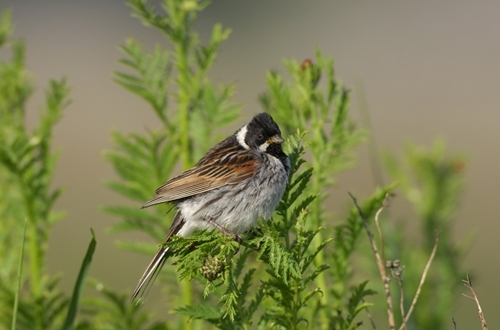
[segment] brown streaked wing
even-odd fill
[[[156,197],[144,204],[143,208],[157,204],[177,200],[195,195],[227,185],[237,184],[254,175],[258,169],[257,158],[253,153],[247,150],[232,148],[229,153],[226,148],[225,152],[211,154],[209,158],[202,158],[198,164],[194,167],[169,180],[156,190]]]

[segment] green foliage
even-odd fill
[[[19,301],[19,296],[21,289],[22,282],[22,278],[23,262],[19,262],[17,277],[17,286],[14,298],[14,304],[12,312],[12,317],[11,330],[15,330],[17,322],[17,316]],[[24,260],[25,243],[26,237],[26,222],[25,220],[22,241],[20,259],[18,260]]]
[[[128,2],[134,13],[146,26],[153,26],[165,34],[174,50],[165,50],[158,44],[152,52],[144,51],[138,41],[130,39],[120,48],[127,57],[119,62],[136,74],[117,72],[114,80],[133,93],[137,94],[151,105],[161,122],[164,133],[178,148],[169,151],[181,157],[183,167],[191,166],[215,142],[212,127],[222,127],[235,120],[239,109],[230,98],[234,91],[233,86],[216,86],[206,77],[212,66],[220,44],[229,36],[230,30],[222,28],[220,24],[214,26],[208,45],[202,45],[198,33],[193,28],[198,13],[206,5],[192,1],[163,1],[161,5],[164,11],[163,15],[158,14],[153,6],[142,0],[134,0]]]
[[[268,73],[267,80],[269,90],[260,97],[264,109],[273,115],[287,138],[286,147],[293,164],[289,184],[273,220],[259,223],[259,230],[246,236],[240,249],[231,239],[217,232],[202,232],[186,238],[176,237],[167,244],[172,249],[179,281],[200,284],[183,291],[183,303],[174,300],[175,312],[193,319],[201,319],[221,329],[269,328],[274,327],[292,329],[318,324],[323,328],[353,329],[359,326],[359,314],[371,304],[364,301],[375,292],[367,287],[367,282],[355,283],[352,260],[362,241],[364,226],[355,207],[344,219],[334,219],[326,211],[327,190],[335,183],[335,175],[354,164],[354,149],[363,137],[349,118],[349,92],[335,79],[332,59],[324,57],[318,49],[315,60],[284,61],[290,79],[277,72]],[[216,24],[207,46],[202,46],[193,28],[197,13],[208,4],[194,1],[166,0],[161,3],[162,13],[145,1],[129,1],[134,13],[145,24],[163,32],[171,44],[171,50],[165,50],[158,44],[152,52],[145,51],[137,41],[130,40],[121,48],[128,58],[121,61],[131,72],[116,72],[116,81],[125,88],[143,98],[153,109],[162,125],[159,129],[126,136],[113,131],[116,148],[106,154],[121,178],[108,184],[110,188],[136,202],[149,200],[154,189],[171,176],[177,166],[188,167],[219,139],[214,130],[234,120],[237,109],[231,99],[232,87],[215,88],[207,76],[220,44],[229,34]],[[157,207],[149,212],[138,210],[136,206],[112,206],[107,211],[123,219],[111,229],[116,232],[140,230],[159,242],[167,232],[171,219],[164,216],[168,206]],[[372,219],[394,186],[378,189],[360,206],[368,219]],[[120,242],[120,246],[132,251],[153,254],[154,248],[142,243]],[[171,295],[176,286],[173,276],[163,278]]]
[[[358,328],[363,322],[355,322],[356,316],[362,311],[368,307],[373,305],[364,301],[367,296],[373,295],[377,292],[367,289],[366,288],[368,281],[366,281],[361,283],[353,289],[348,301],[345,312],[342,310],[338,310],[336,315],[332,316],[331,323],[333,329],[346,329],[350,330]]]
[[[10,39],[11,28],[10,11],[5,11],[0,26],[0,43],[3,47],[2,51],[11,50],[11,59],[0,63],[0,142],[0,181],[2,188],[0,195],[0,217],[3,223],[0,235],[0,255],[5,256],[5,262],[0,277],[0,295],[7,298],[0,300],[1,317],[0,323],[7,327],[13,317],[12,307],[15,297],[19,294],[19,302],[16,316],[18,329],[41,329],[52,328],[60,317],[67,302],[55,288],[59,279],[46,277],[44,268],[48,236],[53,223],[62,215],[52,210],[54,204],[61,192],[60,188],[53,190],[50,186],[58,155],[51,150],[52,129],[61,117],[63,109],[68,105],[68,97],[69,90],[64,79],[60,81],[51,81],[45,95],[46,100],[44,109],[33,132],[28,131],[25,123],[26,103],[33,89],[31,80],[25,66],[25,50],[22,41]],[[17,265],[23,261],[18,258],[24,240],[27,246],[24,259],[28,268],[20,278],[22,291],[18,292]],[[23,223],[22,219],[27,219],[25,239],[19,239],[22,237]]]
[[[244,235],[242,245],[217,231],[195,233],[188,237],[175,237],[165,245],[172,250],[174,267],[166,267],[158,278],[170,300],[164,310],[174,314],[158,317],[145,308],[129,302],[129,293],[118,293],[95,280],[91,281],[98,295],[83,299],[83,310],[79,308],[82,289],[96,245],[95,238],[91,240],[71,297],[66,297],[56,288],[60,278],[47,276],[45,267],[48,236],[53,225],[62,215],[52,209],[62,190],[50,187],[58,158],[52,147],[52,132],[68,103],[69,90],[64,79],[50,82],[45,94],[45,106],[34,129],[28,130],[25,123],[26,103],[33,91],[30,75],[25,68],[25,49],[21,41],[11,39],[12,27],[9,10],[0,19],[0,51],[12,51],[11,59],[0,63],[0,218],[4,230],[0,232],[0,254],[2,258],[0,275],[0,327],[22,329],[160,329],[183,328],[258,329],[357,329],[364,321],[364,313],[372,304],[374,310],[383,310],[385,298],[379,282],[367,280],[381,278],[367,267],[365,272],[356,272],[353,263],[366,255],[363,220],[354,206],[346,215],[331,215],[326,201],[338,174],[354,165],[354,149],[364,137],[349,117],[349,93],[334,77],[333,61],[317,50],[314,60],[284,62],[289,77],[275,71],[267,75],[268,91],[260,97],[262,106],[279,124],[286,139],[285,150],[290,158],[292,169],[286,191],[271,221],[259,221],[257,229]],[[148,235],[154,243],[163,241],[171,222],[170,206],[161,205],[145,210],[137,208],[151,197],[157,187],[181,168],[189,168],[221,137],[222,129],[235,122],[240,108],[233,99],[234,86],[214,85],[208,76],[221,44],[229,35],[229,30],[216,23],[208,40],[203,42],[194,28],[199,12],[208,5],[207,1],[185,0],[163,0],[158,7],[143,0],[131,0],[127,2],[141,22],[163,33],[169,45],[157,44],[153,50],[145,50],[138,40],[130,39],[122,46],[124,71],[116,72],[114,78],[119,85],[143,99],[158,117],[159,125],[142,133],[124,134],[116,130],[112,132],[114,148],[104,154],[118,175],[118,179],[106,183],[109,188],[129,200],[130,204],[109,206],[104,210],[122,219],[110,229],[116,233],[139,231]],[[403,277],[392,272],[391,282],[402,281],[402,307],[407,310],[434,242],[434,231],[441,231],[441,240],[433,267],[408,327],[430,329],[444,328],[451,313],[459,280],[461,251],[451,239],[452,219],[463,185],[461,173],[465,163],[459,156],[447,157],[443,143],[438,143],[430,150],[409,145],[403,162],[387,157],[388,169],[414,207],[420,223],[423,245],[408,239],[404,229],[382,218],[381,257],[403,262]],[[359,207],[370,224],[396,185],[376,189]],[[153,243],[121,241],[117,244],[125,250],[153,255],[156,249]],[[394,282],[390,290],[399,290]],[[402,314],[396,306],[395,315]]]
[[[308,148],[311,152],[311,166],[315,171],[315,178],[313,182],[321,182],[331,184],[335,182],[334,174],[353,166],[353,148],[360,142],[362,135],[356,128],[349,116],[349,93],[345,87],[335,79],[334,74],[333,59],[324,57],[319,49],[317,50],[314,62],[309,59],[305,60],[300,64],[294,60],[285,60],[284,64],[293,81],[289,82],[278,72],[270,72],[267,76],[267,83],[269,91],[260,96],[261,103],[265,110],[273,115],[285,135],[293,134],[297,130],[311,132],[306,141]]]
[[[80,301],[81,293],[83,289],[85,279],[90,267],[93,255],[95,251],[97,243],[95,237],[95,232],[91,229],[92,238],[90,242],[85,256],[76,282],[74,288],[72,296],[70,301],[68,310],[66,318],[64,324],[62,328],[65,330],[69,330],[74,328],[75,321],[77,314]]]
[[[285,65],[293,81],[288,82],[281,74],[274,72],[268,74],[267,79],[269,91],[260,96],[262,106],[276,118],[285,133],[291,134],[296,128],[310,132],[306,140],[311,159],[310,161],[311,181],[304,186],[301,192],[304,196],[317,196],[309,208],[311,212],[309,224],[312,229],[329,224],[333,224],[324,208],[328,194],[326,189],[335,183],[335,176],[338,172],[346,169],[353,165],[353,148],[360,142],[362,135],[355,127],[348,115],[349,92],[335,79],[332,58],[324,58],[321,52],[317,49],[315,62],[309,59],[305,60],[300,64],[294,60],[285,61]],[[317,235],[312,243],[315,248],[320,247],[325,237],[333,237],[335,229],[329,225],[328,230]],[[315,281],[318,286],[324,288],[328,287],[328,273],[318,275]],[[323,264],[329,254],[328,249],[318,251],[316,258],[318,264]],[[325,306],[336,303],[330,300],[328,295],[321,295],[321,305]],[[336,278],[335,286],[344,286],[346,278]],[[328,314],[325,310],[322,317],[322,323],[327,324]],[[339,254],[330,254],[329,258],[336,258]],[[347,258],[343,261],[347,266]],[[336,276],[329,271],[330,276]]]
[[[230,30],[222,28],[219,24],[214,27],[207,43],[202,44],[198,33],[193,29],[198,13],[206,4],[195,1],[166,0],[161,3],[163,13],[159,13],[153,6],[142,0],[133,0],[128,2],[133,11],[134,16],[138,17],[144,25],[153,27],[163,33],[169,43],[168,48],[158,44],[153,51],[144,50],[140,42],[130,38],[121,48],[126,57],[120,61],[127,71],[115,73],[115,81],[129,91],[137,95],[147,102],[154,111],[161,124],[159,128],[149,130],[144,134],[132,134],[127,136],[117,131],[113,132],[114,150],[106,152],[106,157],[112,164],[119,175],[121,180],[106,183],[112,190],[136,202],[142,203],[151,198],[155,189],[173,174],[173,170],[177,165],[187,169],[210,148],[220,137],[213,128],[222,128],[235,121],[240,110],[231,97],[234,92],[233,86],[215,85],[208,79],[207,75],[213,63],[220,44],[228,37]],[[149,214],[137,210],[137,203],[132,206],[108,206],[105,211],[120,217],[123,221],[110,228],[114,232],[141,231],[152,237],[156,243],[161,241],[168,230],[171,220],[170,216],[164,216],[168,208],[164,206],[152,208]],[[148,247],[143,243],[119,242],[121,246],[133,251],[151,254],[154,248],[152,244]],[[183,282],[182,297],[185,304],[191,304],[193,295],[190,282]]]
[[[11,50],[11,59],[0,63],[0,184],[2,188],[0,192],[0,219],[3,229],[0,233],[0,254],[2,258],[2,268],[0,275],[0,328],[7,328],[9,324],[12,329],[52,329],[56,328],[71,329],[75,323],[79,296],[95,245],[95,240],[92,240],[79,277],[75,285],[75,292],[71,300],[64,296],[57,288],[60,277],[47,276],[45,267],[49,233],[54,223],[62,217],[62,213],[53,210],[54,204],[61,193],[61,189],[53,189],[51,185],[57,161],[57,153],[52,150],[52,134],[54,126],[61,119],[63,111],[69,104],[68,96],[69,92],[65,79],[50,81],[45,93],[45,106],[33,131],[29,131],[25,122],[27,108],[26,104],[33,91],[33,85],[29,74],[25,67],[25,50],[23,41],[11,39],[12,28],[9,11],[5,11],[0,22],[0,41],[1,51]],[[64,323],[64,314],[68,315]],[[22,251],[20,258],[18,251]]]
[[[293,169],[288,187],[277,211],[279,218],[261,223],[255,237],[246,237],[243,250],[234,257],[237,247],[231,240],[218,233],[199,233],[186,238],[175,237],[168,245],[174,252],[179,280],[195,280],[203,285],[206,301],[200,300],[175,309],[181,314],[196,319],[203,319],[221,328],[247,328],[257,323],[265,327],[276,326],[295,328],[318,318],[325,324],[335,317],[327,306],[328,281],[334,280],[334,272],[330,271],[328,279],[324,274],[329,267],[324,260],[326,246],[333,239],[327,234],[334,233],[324,227],[326,214],[323,209],[326,187],[333,182],[333,175],[352,164],[352,148],[359,142],[360,136],[347,116],[347,92],[334,80],[332,59],[324,59],[318,50],[317,56],[318,63],[302,68],[293,61],[287,62],[287,67],[295,81],[287,85],[277,73],[270,75],[268,81],[271,92],[261,97],[267,111],[272,114],[289,137],[287,143]],[[200,55],[192,56],[189,51],[199,52],[197,35],[179,38],[190,28],[196,6],[191,7],[188,14],[182,11],[183,1],[164,1],[162,7],[167,13],[162,17],[144,2],[130,2],[135,14],[146,24],[158,28],[167,35],[174,49],[171,53],[162,50],[158,45],[152,53],[144,52],[139,44],[130,39],[122,49],[130,58],[120,61],[138,74],[117,73],[117,82],[149,103],[162,123],[161,133],[148,131],[146,136],[135,134],[126,137],[116,132],[112,133],[118,148],[107,154],[122,180],[108,184],[112,189],[133,200],[146,201],[156,187],[169,177],[179,159],[182,166],[188,166],[213,144],[211,132],[220,125],[214,119],[226,117],[227,111],[221,111],[225,105],[233,104],[228,95],[221,93],[219,98],[212,97],[209,79],[203,78],[204,86],[199,86],[199,74],[205,74],[211,63],[201,66]],[[114,231],[140,230],[160,241],[167,231],[170,220],[165,221],[164,208],[153,210],[154,215],[124,206],[107,207],[109,212],[122,217],[123,221],[113,227]],[[214,261],[226,263],[220,273],[209,281],[200,275],[200,270],[207,268],[206,263]],[[190,96],[189,118],[205,117],[203,126],[196,119],[190,125],[172,125],[173,120],[182,124],[184,107],[181,103],[186,95]],[[212,46],[204,48],[203,52],[213,52],[204,59],[213,59],[220,39],[220,27],[216,26],[212,35]],[[352,243],[352,251],[362,228],[359,222],[357,231],[345,232],[341,238]],[[176,103],[168,101],[169,81],[174,81],[177,94]],[[121,243],[127,249],[141,252],[148,251],[143,244]],[[356,307],[365,305],[353,299],[349,311],[351,318],[348,323],[357,315]],[[304,158],[303,139],[312,153],[311,165]],[[338,263],[347,265],[350,251],[336,257]],[[326,77],[324,93],[319,82],[321,74]],[[184,61],[195,57],[199,60],[186,67]],[[380,193],[371,204],[381,203],[384,194]],[[212,308],[214,295],[221,310]],[[264,313],[259,308],[262,303],[270,306]],[[184,19],[185,27],[181,28],[176,24]],[[346,289],[341,292],[346,298],[350,291]],[[343,286],[347,287],[347,277],[342,279]],[[148,178],[144,178],[144,173],[152,173]],[[183,127],[190,127],[188,131],[181,131]],[[261,284],[254,282],[257,275]],[[188,80],[191,86],[182,86]],[[167,108],[174,109],[167,114]]]
[[[291,157],[292,167],[291,179],[277,212],[280,216],[268,222],[264,221],[259,223],[259,230],[244,239],[243,250],[235,258],[231,258],[238,248],[233,240],[217,232],[211,233],[199,233],[186,238],[177,237],[168,244],[179,258],[177,262],[177,268],[181,278],[190,279],[197,278],[197,271],[206,259],[212,257],[226,261],[224,274],[215,281],[205,281],[205,293],[212,293],[219,297],[220,311],[213,308],[210,301],[194,306],[186,306],[176,310],[181,313],[195,319],[203,319],[222,329],[246,329],[256,323],[263,328],[274,328],[293,329],[305,327],[307,324],[321,322],[322,312],[329,317],[324,325],[338,326],[342,329],[353,329],[356,324],[354,320],[359,312],[370,305],[362,300],[375,292],[365,289],[366,282],[342,293],[317,286],[316,280],[319,275],[326,274],[332,277],[340,272],[344,277],[338,276],[334,278],[347,287],[349,278],[345,276],[349,257],[354,249],[362,231],[362,223],[354,210],[347,224],[334,227],[339,241],[335,241],[337,255],[332,257],[337,266],[343,262],[343,270],[330,270],[330,263],[318,264],[316,259],[319,253],[324,250],[333,239],[329,237],[324,239],[318,247],[312,247],[313,239],[321,232],[325,231],[324,227],[309,229],[307,225],[309,213],[308,208],[315,199],[314,196],[305,196],[297,193],[297,189],[302,189],[309,180],[311,171],[300,169],[305,163],[303,157],[304,149],[300,142],[304,135],[299,133],[287,139],[288,152]],[[371,216],[380,207],[386,194],[390,191],[391,187],[380,190],[362,206],[364,211]],[[339,299],[348,298],[348,302],[340,304],[335,310],[320,304],[321,295],[328,295]],[[261,304],[267,305],[266,311],[258,311]],[[260,283],[253,282],[255,278],[260,278]]]
[[[115,72],[115,81],[128,90],[144,99],[152,108],[160,121],[161,127],[149,130],[144,134],[132,134],[128,136],[113,131],[113,141],[116,146],[115,150],[106,152],[106,157],[113,165],[121,180],[106,183],[110,188],[120,194],[135,201],[144,202],[150,198],[153,191],[171,175],[175,166],[179,164],[185,168],[190,166],[220,138],[214,131],[213,127],[224,127],[236,119],[239,108],[231,99],[233,92],[233,86],[215,86],[206,76],[212,65],[220,43],[228,37],[230,31],[218,25],[214,27],[208,45],[202,45],[197,32],[192,30],[197,14],[205,5],[192,1],[162,1],[163,16],[157,13],[155,9],[144,1],[128,1],[134,13],[145,25],[155,27],[165,34],[173,49],[165,49],[158,44],[152,52],[144,50],[138,41],[130,39],[121,48],[126,57],[119,62],[132,72]],[[116,206],[105,208],[109,213],[122,217],[123,221],[111,229],[116,232],[139,230],[145,232],[157,241],[167,232],[171,218],[164,218],[165,208],[153,208],[150,215],[136,209],[137,207]],[[137,251],[145,250],[138,246]],[[134,249],[133,245],[127,247]]]
[[[242,247],[243,251],[235,258],[231,258],[239,248],[234,240],[219,233],[201,233],[185,238],[176,238],[169,244],[179,257],[177,265],[181,278],[193,278],[204,260],[210,257],[217,258],[226,262],[223,275],[217,281],[206,281],[206,293],[220,287],[225,288],[218,294],[221,311],[218,313],[207,305],[202,306],[201,313],[196,306],[188,306],[178,310],[184,314],[194,318],[204,319],[223,329],[248,328],[255,322],[254,316],[265,297],[279,302],[276,308],[271,308],[261,317],[260,324],[281,325],[287,328],[294,328],[301,320],[300,311],[306,304],[320,290],[309,287],[316,276],[326,269],[326,264],[316,267],[312,265],[315,256],[330,240],[325,240],[321,247],[309,254],[308,248],[314,237],[322,228],[307,231],[305,224],[307,214],[306,207],[315,198],[306,198],[299,201],[301,195],[295,193],[295,189],[308,179],[308,175],[298,175],[290,183],[285,194],[288,203],[282,202],[279,208],[279,213],[288,215],[286,223],[282,221],[264,221],[259,224],[259,231],[246,237]],[[300,158],[304,150],[300,143],[300,137],[291,136],[287,142],[291,149],[291,154],[298,157],[292,159],[293,168],[292,179],[304,161]],[[253,294],[248,290],[257,284],[253,282],[255,274],[264,275],[269,274],[254,291],[253,298],[248,298]],[[256,268],[249,268],[252,258],[256,258],[258,268],[265,268],[258,273]],[[293,227],[291,231],[283,230],[284,226]]]
[[[86,313],[88,317],[85,321],[81,322],[76,329],[79,330],[85,330],[100,329],[104,330],[121,329],[140,330],[138,329],[153,330],[166,330],[171,329],[163,322],[151,322],[151,314],[140,309],[138,305],[131,304],[129,294],[119,294],[108,288],[96,280],[89,281],[96,289],[99,293],[98,297],[85,299]]]
[[[405,267],[403,273],[404,304],[407,310],[411,302],[412,294],[416,291],[424,266],[428,259],[434,244],[435,233],[440,232],[439,245],[434,262],[426,283],[420,295],[420,300],[424,302],[432,300],[433,304],[419,303],[415,309],[414,316],[411,320],[411,325],[416,328],[431,329],[441,329],[447,327],[456,301],[456,292],[460,292],[461,279],[465,277],[465,270],[460,266],[465,246],[459,247],[453,240],[452,218],[458,207],[461,194],[463,190],[463,174],[466,162],[462,155],[447,155],[444,142],[438,139],[431,148],[411,144],[407,144],[404,157],[400,160],[388,155],[385,160],[390,174],[400,185],[402,192],[412,205],[416,213],[421,235],[421,242],[408,240],[401,226],[387,228],[385,237],[388,258],[399,259]]]

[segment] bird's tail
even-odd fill
[[[139,297],[138,303],[144,300],[149,292],[152,285],[156,279],[164,264],[168,257],[171,255],[169,247],[160,247],[152,260],[141,277],[135,289],[132,294],[131,299],[134,300]],[[164,243],[168,242],[172,236],[177,234],[183,226],[185,222],[180,211],[178,211],[174,217],[171,227],[170,226],[169,232],[164,241]]]
[[[131,300],[134,300],[138,298],[137,303],[139,303],[146,298],[148,294],[151,287],[156,279],[166,260],[169,256],[169,248],[165,248],[161,247],[157,252],[152,260],[139,280],[137,285],[131,296]]]

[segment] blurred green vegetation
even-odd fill
[[[31,133],[25,126],[26,103],[33,90],[32,80],[25,67],[25,49],[22,41],[9,38],[12,32],[11,12],[7,10],[3,12],[0,24],[0,45],[2,51],[11,50],[11,59],[0,64],[0,183],[2,187],[0,195],[0,217],[3,229],[0,234],[0,253],[2,257],[3,265],[0,276],[0,308],[1,312],[0,323],[3,328],[22,329],[52,329],[60,326],[65,329],[69,329],[73,326],[79,301],[79,293],[84,283],[85,274],[90,264],[95,242],[91,243],[72,297],[66,297],[56,288],[60,278],[47,275],[46,265],[46,253],[49,234],[55,222],[62,218],[62,214],[53,210],[53,205],[61,193],[61,189],[51,189],[51,183],[57,161],[57,154],[51,147],[53,126],[61,119],[63,110],[69,105],[68,95],[69,90],[65,80],[51,80],[45,94],[45,105],[35,128]]]
[[[92,238],[72,295],[68,297],[57,289],[59,278],[46,275],[46,254],[48,237],[54,223],[64,217],[52,208],[62,191],[51,186],[58,156],[51,146],[53,128],[69,103],[69,88],[64,79],[51,81],[45,93],[46,101],[35,128],[31,132],[25,126],[26,104],[34,86],[24,63],[25,48],[21,40],[13,40],[10,11],[4,11],[0,23],[0,52],[10,52],[10,59],[0,63],[0,217],[3,229],[0,233],[0,327],[18,329],[159,329],[209,327],[227,329],[272,328],[295,329],[311,327],[327,329],[356,329],[362,322],[369,323],[368,306],[376,314],[387,314],[384,289],[364,232],[363,221],[354,205],[347,214],[333,216],[326,211],[326,200],[340,173],[356,165],[356,147],[364,141],[365,133],[356,127],[349,114],[349,90],[335,79],[333,60],[317,50],[315,58],[302,61],[288,60],[284,62],[287,75],[271,71],[267,77],[268,91],[259,96],[263,109],[274,117],[286,138],[286,151],[293,165],[288,187],[272,221],[259,223],[259,231],[245,235],[242,247],[218,232],[202,232],[186,238],[176,237],[170,244],[175,250],[174,267],[165,267],[155,285],[171,298],[165,308],[175,313],[167,317],[149,312],[147,303],[139,307],[130,302],[128,293],[120,293],[95,279],[89,281],[99,294],[80,303],[80,294],[97,242]],[[234,85],[215,85],[208,76],[221,44],[231,31],[218,24],[213,27],[209,40],[203,44],[195,28],[198,14],[210,3],[191,0],[164,0],[158,7],[141,0],[132,0],[127,3],[142,23],[162,32],[165,37],[153,50],[145,50],[139,41],[130,38],[121,46],[123,71],[115,72],[114,78],[117,83],[144,100],[161,125],[158,129],[130,134],[112,131],[114,147],[104,155],[119,177],[106,183],[108,187],[132,202],[105,207],[105,211],[121,219],[110,231],[114,233],[140,231],[152,238],[150,242],[117,241],[119,248],[152,256],[168,230],[171,220],[167,204],[141,211],[136,205],[149,199],[157,187],[174,174],[174,169],[191,167],[220,138],[224,128],[236,122],[241,108],[233,97]],[[381,229],[377,242],[384,261],[399,261],[398,267],[388,268],[396,325],[400,324],[410,305],[434,244],[435,232],[440,231],[439,247],[414,311],[407,325],[407,329],[442,329],[449,321],[464,271],[460,265],[464,251],[452,240],[453,220],[463,188],[464,157],[460,155],[448,155],[443,142],[438,141],[430,148],[409,144],[403,157],[386,156],[386,167],[395,184],[377,188],[359,205],[371,225],[376,214],[396,188],[411,204],[418,218],[419,235],[410,235],[385,211],[379,218]],[[357,274],[353,265],[356,261],[363,269],[362,274]],[[218,271],[207,278],[207,269]],[[197,250],[189,248],[197,242]]]

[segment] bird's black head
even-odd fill
[[[254,117],[249,123],[237,132],[237,138],[239,143],[245,148],[259,150],[262,152],[267,152],[270,145],[277,146],[281,149],[281,145],[284,141],[278,126],[270,115],[266,113],[260,113]]]

